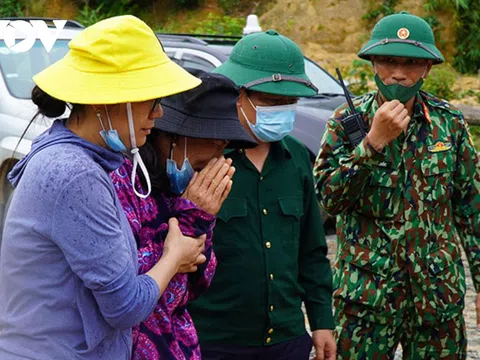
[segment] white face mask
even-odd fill
[[[139,150],[136,145],[132,108],[130,101],[129,103],[126,103],[127,114],[129,129],[131,144],[132,147],[131,152],[133,155],[133,167],[131,176],[131,180],[134,192],[137,196],[141,198],[145,198],[149,196],[151,192],[151,184],[148,172],[139,153]],[[144,175],[147,185],[147,194],[141,194],[136,190],[135,185],[135,180],[136,170],[138,165],[139,165]]]

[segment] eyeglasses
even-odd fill
[[[155,99],[152,107],[151,112],[154,112],[156,108],[160,105],[161,99]]]

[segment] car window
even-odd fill
[[[180,59],[175,58],[175,53],[171,52],[167,52],[167,55],[175,62],[184,68],[191,69],[196,69],[203,70],[209,72],[215,68],[215,65],[209,61],[199,56],[187,53],[183,53]]]
[[[305,70],[308,76],[316,87],[318,88],[318,93],[320,94],[324,93],[335,94],[344,94],[342,88],[335,79],[331,77],[328,73],[315,63],[305,57]]]
[[[68,44],[69,40],[57,40],[54,45],[51,51],[47,52],[40,40],[37,40],[32,48],[26,52],[18,53],[12,51],[2,42],[0,42],[0,71],[11,95],[17,98],[24,99],[31,99],[31,91],[34,87],[33,76],[55,62],[62,58],[68,51]]]

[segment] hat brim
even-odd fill
[[[162,105],[164,116],[155,119],[154,128],[170,133],[188,137],[205,139],[228,140],[227,148],[251,148],[259,145],[248,133],[237,118],[225,118],[221,119],[197,117],[183,113],[166,105]]]
[[[315,96],[317,92],[305,84],[282,80],[283,81],[274,81],[252,86],[247,89],[251,90],[271,94],[296,97],[308,97]],[[241,87],[252,81],[272,76],[271,72],[248,68],[234,62],[229,59],[224,63],[212,71],[228,77],[238,86]],[[283,74],[281,75],[295,76],[308,81],[311,80],[304,74]]]
[[[438,58],[426,50],[412,44],[404,43],[392,43],[380,44],[364,52],[368,47],[378,42],[378,40],[372,40],[365,44],[357,55],[363,59],[370,60],[370,56],[389,56],[398,57],[415,58],[432,60],[435,65],[444,62],[444,58],[438,49],[434,45],[423,43],[423,45],[436,54]]]
[[[165,97],[191,89],[201,84],[201,80],[195,77],[170,60],[152,67],[121,73],[97,73],[80,71],[70,64],[67,57],[58,61],[33,77],[36,84],[49,95],[60,100],[75,104],[112,104],[145,101]]]

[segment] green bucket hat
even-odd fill
[[[234,47],[228,60],[213,71],[230,78],[237,86],[246,88],[250,90],[278,95],[301,97],[315,96],[318,90],[305,73],[305,66],[304,57],[300,49],[293,41],[273,30],[269,30],[265,32],[250,34],[239,40]]]
[[[364,59],[369,60],[371,55],[404,57],[411,58],[416,58],[432,60],[435,65],[444,62],[444,58],[435,45],[435,41],[433,31],[427,22],[418,16],[412,15],[405,11],[384,17],[376,24],[372,32],[370,40],[364,45],[358,54],[359,57]]]

